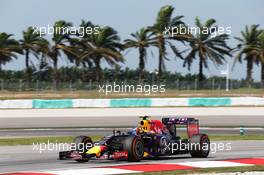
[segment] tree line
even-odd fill
[[[80,27],[85,28],[95,28],[99,31],[98,33],[84,34],[78,33],[78,31],[74,34],[54,32],[51,41],[43,37],[31,27],[23,31],[23,37],[19,40],[14,39],[13,34],[0,33],[0,67],[15,59],[20,55],[24,55],[25,59],[25,67],[26,73],[24,78],[27,83],[31,83],[33,74],[44,72],[50,68],[48,64],[52,64],[52,78],[56,87],[61,78],[61,75],[58,66],[58,61],[64,56],[79,69],[85,70],[83,76],[93,77],[94,81],[101,82],[110,77],[104,77],[101,64],[103,60],[113,67],[116,67],[125,62],[124,50],[135,49],[138,51],[138,81],[141,82],[146,78],[145,64],[151,48],[157,49],[158,55],[157,79],[160,81],[165,78],[164,72],[166,71],[165,60],[169,60],[168,55],[169,51],[173,53],[175,57],[183,60],[183,66],[190,70],[192,64],[194,60],[198,60],[198,67],[199,69],[198,80],[201,84],[206,78],[204,75],[204,69],[208,67],[208,63],[212,62],[217,66],[223,65],[228,57],[234,57],[234,63],[239,62],[246,61],[247,67],[246,85],[250,87],[253,81],[252,76],[253,65],[261,65],[261,82],[264,87],[264,30],[257,25],[245,26],[245,30],[241,31],[241,36],[235,38],[239,43],[235,48],[231,48],[227,43],[230,36],[225,33],[215,35],[217,28],[216,19],[208,19],[203,23],[197,16],[195,19],[195,25],[201,32],[207,28],[208,32],[191,33],[168,35],[164,33],[165,29],[175,30],[183,26],[187,28],[182,16],[173,16],[174,8],[169,5],[161,7],[152,26],[146,26],[131,34],[129,38],[122,41],[115,29],[109,26],[100,26],[95,24],[90,21],[81,21]],[[54,22],[54,29],[59,28],[70,27],[74,24],[63,20]],[[32,60],[34,56],[39,62],[40,67],[37,71]],[[181,50],[178,49],[177,44],[182,44],[187,49]]]

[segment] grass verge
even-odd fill
[[[241,140],[264,140],[264,135],[210,135],[209,133],[209,136],[210,140],[217,141],[230,140],[228,141]]]
[[[237,172],[245,172],[260,171],[264,171],[264,165],[261,165],[257,166],[248,166],[234,167],[216,168],[210,168],[200,169],[186,170],[168,171],[156,172],[138,173],[133,173],[133,175],[170,175],[187,174],[194,174],[211,173],[220,173]]]
[[[0,146],[5,146],[24,145],[31,145],[34,143],[70,143],[73,141],[74,137],[72,136],[53,136],[51,137],[36,137],[16,138],[0,138]],[[238,135],[209,135],[210,140],[213,141],[225,141],[232,140],[230,141],[239,140],[264,140],[264,135],[242,135],[244,136]],[[92,136],[91,135],[92,140],[96,140],[95,141],[99,140],[102,136],[96,135]]]
[[[35,137],[17,138],[1,138],[0,141],[0,146],[7,146],[24,145],[32,145],[34,143],[67,143],[71,143],[73,141],[74,137],[72,136],[53,136],[51,137]],[[98,140],[102,137],[100,136],[91,136],[92,140]]]

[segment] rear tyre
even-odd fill
[[[208,156],[210,152],[210,141],[208,135],[204,134],[196,134],[191,137],[189,143],[190,144],[189,147],[191,156],[197,158],[204,158],[208,157]]]
[[[74,139],[74,143],[77,149],[75,150],[77,151],[82,155],[83,159],[79,159],[75,161],[80,162],[88,162],[89,160],[89,159],[86,154],[86,151],[87,153],[89,147],[93,145],[92,139],[90,137],[86,136],[78,136]]]
[[[140,161],[143,157],[144,153],[144,146],[143,142],[140,137],[136,136],[129,136],[125,138],[124,137],[123,146],[123,150],[128,152],[128,161],[132,162],[136,162]]]

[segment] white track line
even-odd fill
[[[174,163],[176,164],[188,166],[199,168],[208,168],[225,167],[229,167],[246,166],[254,166],[251,164],[245,164],[233,162],[223,161],[199,161],[195,162],[188,162],[178,163]]]
[[[87,168],[89,169],[84,169],[70,170],[52,171],[47,171],[44,173],[49,173],[59,175],[103,175],[118,174],[122,174],[137,173],[142,171],[136,171],[128,170],[113,168]]]

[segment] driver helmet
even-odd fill
[[[150,132],[151,126],[151,121],[145,118],[139,122],[139,130],[145,132]]]

